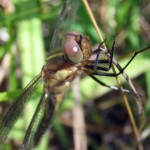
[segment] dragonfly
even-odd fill
[[[120,89],[116,87],[108,85],[97,78],[97,76],[102,76],[115,77],[123,73],[124,71],[132,61],[136,55],[148,49],[149,47],[136,52],[133,56],[123,68],[117,73],[111,73],[107,72],[111,69],[113,62],[113,58],[115,42],[115,38],[111,48],[111,49],[106,52],[110,57],[107,59],[100,59],[100,55],[104,52],[103,51],[102,45],[105,41],[100,44],[95,50],[92,50],[92,46],[89,37],[80,33],[79,31],[70,31],[66,32],[65,36],[65,40],[58,39],[58,35],[64,18],[67,18],[68,10],[70,3],[75,3],[71,0],[66,0],[63,7],[57,22],[50,46],[51,52],[46,60],[46,61],[39,74],[27,85],[11,107],[8,110],[4,116],[0,121],[0,149],[3,149],[5,142],[8,137],[10,132],[22,111],[29,98],[29,95],[31,95],[42,79],[43,85],[43,92],[40,98],[36,109],[30,123],[25,135],[22,143],[19,150],[28,150],[37,145],[41,139],[43,135],[50,126],[55,112],[64,98],[66,91],[71,84],[73,80],[79,76],[83,73],[87,74],[89,76],[99,84],[106,87],[117,90],[121,90],[125,92],[132,93],[128,90],[124,89]],[[63,49],[57,49],[58,41],[63,44]],[[101,66],[101,64],[107,64],[107,66]]]

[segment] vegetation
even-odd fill
[[[30,81],[30,80],[40,72],[46,58],[50,51],[50,43],[60,11],[64,2],[59,0],[55,1],[41,0],[9,0],[0,2],[0,64],[0,113],[2,117],[6,110],[13,102],[22,90]],[[98,149],[106,150],[111,149],[120,150],[136,149],[137,144],[126,108],[123,102],[121,93],[101,86],[86,75],[82,75],[80,80],[79,87],[83,112],[84,110],[86,128],[87,142],[87,149],[100,150]],[[150,2],[146,0],[125,0],[112,1],[106,0],[94,0],[89,3],[104,38],[106,38],[106,44],[110,49],[114,40],[112,35],[116,36],[115,57],[122,66],[126,64],[130,58],[136,51],[149,46],[150,40],[149,32],[150,28],[150,8]],[[34,149],[40,150],[57,149],[65,150],[73,149],[75,145],[73,138],[74,134],[73,129],[73,121],[72,110],[74,106],[74,97],[71,87],[66,94],[66,97],[60,107],[57,114],[51,131],[47,132],[39,146]],[[137,56],[126,70],[126,72],[132,80],[138,93],[143,96],[141,97],[146,118],[146,123],[144,127],[140,132],[144,149],[148,149],[150,141],[149,135],[150,91],[150,65],[149,61],[150,55],[150,49],[145,52]],[[42,82],[41,87],[37,88],[33,94],[16,124],[11,133],[5,149],[8,150],[16,149],[20,145],[27,127],[41,95]],[[89,36],[93,46],[100,43],[98,36],[89,18],[85,8],[81,0],[78,11],[69,23],[69,25],[72,21],[72,25],[69,29],[78,31]],[[141,120],[133,94],[127,94],[128,99],[136,122],[138,127],[141,125]],[[100,77],[101,81],[105,82],[109,85],[118,86],[115,78],[109,77]],[[119,78],[124,88],[131,90],[128,84],[121,75]]]

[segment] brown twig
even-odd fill
[[[73,122],[74,142],[75,150],[87,150],[87,143],[85,130],[86,130],[84,118],[84,114],[83,109],[81,105],[81,101],[79,88],[78,84],[79,86],[79,81],[80,79],[78,78],[74,80],[72,86],[74,100],[73,117]]]
[[[131,109],[126,96],[124,92],[122,90],[122,96],[128,113],[131,123],[133,127],[133,129],[136,139],[138,143],[139,150],[143,150],[143,146],[141,142],[141,139],[140,134],[135,122]],[[91,20],[101,42],[103,42],[103,39],[101,35],[100,31],[96,22],[93,14],[91,10],[87,1],[88,0],[82,0],[85,6]],[[135,98],[139,109],[139,113],[142,114],[142,118],[144,122],[144,114],[141,101],[140,98],[137,93],[131,81],[125,73],[123,72],[122,74],[128,82],[132,89],[135,94]],[[114,65],[115,64],[119,71],[120,70],[123,68],[116,62],[114,63],[115,60],[114,58],[113,61]],[[117,76],[116,78],[117,82],[119,87],[120,87],[121,90],[122,88],[122,87],[118,78]],[[105,43],[103,43],[103,47],[107,52],[107,49]],[[114,66],[112,64],[112,69],[115,74],[116,72]]]

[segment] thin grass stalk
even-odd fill
[[[139,131],[136,125],[134,117],[129,104],[128,101],[126,94],[122,91],[121,94],[123,99],[128,113],[133,129],[136,139],[138,143],[138,146],[139,150],[143,150],[143,146],[141,142],[141,139]],[[101,34],[95,19],[93,14],[91,10],[87,1],[88,0],[82,0],[85,7],[87,11],[93,25],[96,31],[101,42],[103,42],[104,41]],[[135,96],[137,92],[136,91],[131,81],[129,83],[132,89],[135,93]],[[117,76],[116,78],[118,85],[120,88],[121,90],[123,87],[121,85],[119,80]],[[112,64],[112,69],[115,74],[116,72],[114,66]],[[107,49],[105,43],[103,43],[103,47],[106,51]],[[137,99],[141,98],[138,95],[138,97],[136,96]],[[143,115],[144,117],[143,113],[144,114],[142,110],[142,117]],[[128,80],[126,81],[129,81],[129,78],[127,78]],[[143,117],[142,118],[143,120]]]

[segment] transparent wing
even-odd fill
[[[47,97],[44,95],[42,95],[41,99],[35,112],[31,122],[26,133],[24,140],[21,147],[20,146],[20,150],[29,149],[30,149],[38,144],[40,140],[42,135],[44,134],[46,130],[52,124],[50,124],[53,114],[55,107],[53,103],[55,101],[52,96],[53,95],[48,95]],[[55,50],[60,50],[60,46],[61,48],[63,44],[63,40],[65,37],[66,32],[70,30],[76,15],[76,12],[79,6],[80,1],[69,0],[65,0],[64,5],[60,13],[60,15],[56,24],[54,32],[52,38],[50,46],[50,54],[52,54],[57,51]]]
[[[79,7],[80,1],[78,0],[77,1],[73,0],[65,0],[64,5],[61,12],[57,22],[55,28],[52,38],[50,45],[50,54],[54,53],[56,50],[60,50],[61,47],[63,47],[63,41],[65,37],[66,32],[71,30],[71,26],[73,25],[73,22],[76,18],[75,19],[77,11]]]
[[[40,80],[41,76],[42,75],[39,75],[35,77],[26,87],[21,94],[17,99],[14,104],[10,107],[4,116],[0,121],[0,148],[1,150],[3,146],[5,141],[7,138],[12,128],[19,117],[23,109],[26,102],[28,101],[29,97],[36,87]]]
[[[55,108],[54,101],[54,99],[52,95],[46,95],[44,92],[41,97],[35,112],[33,117],[31,121],[27,131],[23,142],[19,150],[26,150],[30,149],[34,146],[37,146],[41,138],[41,137],[45,132],[47,128],[51,125],[50,123],[52,119]],[[44,126],[44,130],[43,128]]]

